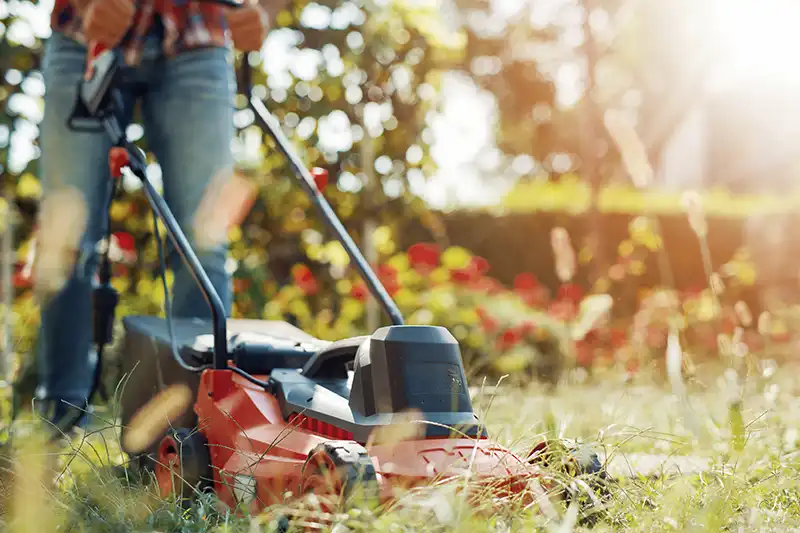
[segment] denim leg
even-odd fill
[[[75,189],[83,195],[87,211],[86,230],[81,240],[77,263],[66,283],[57,294],[43,304],[37,350],[37,362],[39,374],[37,397],[43,400],[64,400],[79,406],[83,405],[91,388],[96,359],[92,344],[92,301],[91,294],[94,271],[97,261],[94,252],[96,243],[103,237],[106,224],[105,208],[110,191],[111,181],[108,168],[108,153],[110,144],[105,133],[73,132],[65,125],[74,105],[78,82],[85,71],[86,49],[78,43],[56,32],[45,43],[42,70],[45,85],[44,114],[40,127],[41,167],[41,183],[45,197],[68,188]]]
[[[230,169],[233,163],[231,144],[234,134],[233,118],[235,89],[234,70],[226,49],[209,48],[185,52],[174,58],[162,59],[155,69],[143,103],[143,116],[148,142],[162,169],[164,198],[193,247],[202,265],[225,307],[226,316],[230,315],[232,300],[231,280],[225,269],[228,249],[227,243],[212,250],[200,250],[193,236],[193,218],[207,189],[216,175]],[[194,279],[174,249],[170,245],[169,264],[174,270],[173,297],[173,312],[175,316],[210,318],[210,309]]]

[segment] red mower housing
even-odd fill
[[[126,334],[121,356],[124,379],[121,395],[122,442],[126,443],[131,419],[161,391],[174,384],[186,384],[195,396],[194,407],[169,422],[174,429],[154,440],[139,462],[153,467],[163,494],[189,496],[197,490],[214,489],[222,501],[232,506],[246,504],[257,508],[283,501],[285,493],[350,493],[358,487],[374,487],[383,499],[392,497],[396,488],[461,474],[466,470],[499,490],[521,491],[532,472],[529,464],[489,440],[472,407],[458,343],[444,327],[407,325],[395,303],[322,194],[328,178],[323,170],[307,170],[278,122],[250,89],[250,62],[242,62],[241,78],[256,124],[271,137],[310,200],[347,253],[354,268],[393,324],[368,335],[331,342],[319,340],[284,322],[229,319],[221,299],[170,207],[148,179],[145,153],[127,138],[120,88],[122,57],[92,42],[85,79],[80,84],[68,126],[77,131],[105,131],[113,147],[108,158],[112,175],[119,176],[124,167],[140,180],[146,199],[208,304],[211,320],[171,318],[171,306],[166,304],[167,319],[132,315],[122,319]],[[105,253],[95,299],[95,341],[99,357],[110,342],[117,295],[111,284],[110,258]],[[376,441],[375,435],[399,422],[405,424],[411,412],[421,427],[412,439]],[[231,0],[204,0],[236,9],[244,4]],[[165,288],[167,262],[158,243]],[[90,398],[101,386],[96,378]],[[117,192],[113,187],[108,206]]]
[[[396,490],[470,473],[471,478],[491,484],[496,491],[522,492],[533,471],[532,465],[490,440],[472,409],[458,343],[445,328],[430,326],[388,326],[371,334],[331,343],[315,339],[286,323],[244,320],[230,320],[230,365],[251,375],[246,378],[230,369],[205,369],[195,381],[191,373],[182,374],[173,366],[169,382],[187,382],[197,394],[194,409],[181,420],[182,429],[168,433],[150,453],[162,495],[189,494],[194,489],[214,489],[220,500],[232,507],[244,505],[253,511],[285,501],[286,494],[347,494],[359,486],[372,488],[383,502],[393,498]],[[128,419],[157,390],[147,376],[153,364],[172,365],[168,347],[157,341],[165,327],[159,318],[130,316],[124,320],[127,332],[124,350],[130,351],[131,380],[123,397],[123,419]],[[210,334],[199,334],[191,345],[185,343],[181,351],[193,360],[211,357]],[[375,439],[383,429],[403,425],[406,434],[396,442]],[[188,339],[200,323],[175,320],[179,338]],[[158,347],[155,351],[142,350],[146,345]],[[135,379],[138,371],[145,379]]]

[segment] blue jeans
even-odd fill
[[[39,385],[36,396],[40,399],[83,406],[92,385],[96,359],[92,338],[92,299],[93,277],[99,259],[94,252],[97,243],[105,236],[108,199],[112,183],[108,166],[109,141],[105,133],[74,132],[68,129],[67,122],[75,101],[77,86],[86,65],[86,47],[55,32],[46,43],[42,69],[46,92],[40,139],[42,188],[45,195],[72,187],[83,194],[87,207],[88,219],[77,263],[70,278],[57,295],[49,300],[43,309],[37,354]],[[140,66],[125,69],[122,90],[127,122],[132,118],[135,104],[140,103],[148,150],[153,152],[162,169],[164,198],[191,243],[193,217],[212,178],[233,165],[231,142],[234,135],[233,119],[235,88],[234,70],[227,49],[211,48],[185,52],[173,58],[164,58],[158,40],[154,39],[146,45]],[[173,316],[210,318],[210,310],[194,280],[173,249],[167,258],[174,273],[173,294]],[[229,315],[231,306],[231,281],[226,273],[227,245],[208,251],[195,250]]]

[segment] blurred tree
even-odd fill
[[[460,0],[458,5],[465,21],[468,43],[464,67],[480,87],[491,92],[496,100],[498,127],[496,142],[512,168],[523,180],[544,177],[557,182],[565,175],[579,175],[592,184],[592,191],[599,191],[604,179],[618,162],[602,124],[602,113],[605,102],[598,78],[599,62],[610,54],[609,45],[601,39],[616,29],[610,19],[621,3],[617,0],[586,2],[522,2],[507,10],[494,3],[476,0]],[[591,246],[595,270],[604,270],[599,243],[602,238],[602,223],[593,208],[586,220],[590,229],[586,245]],[[591,205],[597,204],[593,192]]]

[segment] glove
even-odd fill
[[[228,10],[227,19],[234,45],[238,49],[245,52],[257,51],[260,50],[267,36],[269,29],[270,22],[268,13],[260,4],[252,4],[241,8]]]
[[[136,8],[132,0],[90,0],[83,16],[83,32],[89,42],[96,41],[109,48],[116,46],[126,34],[132,23]]]

